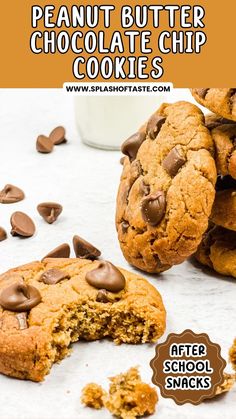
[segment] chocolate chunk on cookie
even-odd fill
[[[109,262],[102,262],[83,259],[59,259],[48,259],[42,262],[33,262],[6,272],[0,276],[0,373],[19,378],[41,381],[50,370],[53,364],[71,353],[71,343],[81,340],[92,341],[108,337],[112,339],[117,343],[137,343],[154,342],[165,332],[165,309],[160,294],[149,282],[137,275],[116,267]],[[19,319],[18,312],[22,314]]]
[[[213,157],[214,151],[213,142],[209,131],[206,127],[203,113],[193,104],[186,102],[178,102],[174,104],[165,104],[161,106],[146,124],[146,134],[145,139],[140,146],[136,158],[132,161],[125,159],[117,200],[116,223],[121,248],[125,257],[129,263],[147,272],[161,272],[182,261],[195,252],[207,227],[215,195],[216,169]],[[139,171],[133,169],[137,160],[139,164]]]
[[[213,269],[217,272],[223,275],[236,277],[236,232],[234,231],[228,230],[222,227],[212,225],[205,234],[202,241],[197,250],[195,257],[200,263]]]
[[[207,108],[211,111],[215,113],[224,118],[231,120],[236,121],[236,88],[195,88],[190,90],[196,101]]]
[[[218,126],[226,124],[232,124],[233,122],[233,121],[222,117],[216,114],[212,113],[209,113],[205,115],[205,124],[208,129],[211,130],[218,127]]]

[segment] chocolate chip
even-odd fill
[[[125,160],[125,156],[124,156],[120,158],[120,164],[123,165]]]
[[[70,254],[70,247],[67,243],[63,243],[51,251],[45,256],[44,256],[43,260],[47,258],[69,258]]]
[[[148,121],[147,126],[147,132],[148,136],[152,139],[155,139],[160,130],[166,119],[166,118],[157,114],[153,114]]]
[[[65,137],[66,134],[65,129],[63,126],[59,126],[55,128],[54,128],[49,135],[50,140],[51,140],[54,145],[58,145],[67,142],[66,138]]]
[[[157,192],[149,195],[145,198],[143,200],[141,204],[141,211],[144,221],[153,226],[157,225],[162,219],[165,213],[166,203],[165,195],[163,191],[159,191]]]
[[[203,99],[205,99],[207,93],[209,89],[210,88],[198,88],[194,89],[194,90],[199,97]]]
[[[0,227],[0,242],[5,240],[7,238],[7,234],[4,228],[2,227]]]
[[[141,195],[148,195],[150,192],[150,186],[145,183],[143,179],[140,183],[140,191]]]
[[[105,289],[108,291],[116,293],[124,289],[125,285],[125,278],[121,272],[112,264],[106,261],[101,261],[98,265],[96,269],[87,272],[85,278],[88,283],[92,286],[99,289]]]
[[[62,271],[58,269],[53,268],[46,271],[40,276],[39,281],[41,281],[45,283],[45,284],[52,285],[56,284],[65,279],[69,279],[70,277],[69,275]]]
[[[35,226],[31,218],[26,214],[22,212],[18,211],[13,213],[10,220],[12,228],[11,232],[12,236],[16,236],[29,237],[33,236],[35,232]]]
[[[138,151],[146,136],[145,133],[146,132],[138,131],[127,139],[122,145],[121,148],[122,153],[128,156],[131,162],[132,161],[136,158],[136,156]]]
[[[96,299],[97,302],[108,303],[110,300],[108,296],[108,293],[106,289],[103,289],[99,290],[97,294]]]
[[[17,282],[2,290],[0,297],[0,305],[5,309],[12,311],[21,312],[28,311],[40,303],[42,298],[38,289],[33,286],[26,284],[22,282]]]
[[[13,185],[7,183],[0,193],[0,202],[5,204],[18,202],[24,199],[25,196],[23,191],[19,188]]]
[[[77,235],[76,234],[73,238],[73,245],[75,253],[77,258],[87,259],[91,259],[92,260],[98,258],[101,254],[100,250],[99,250],[94,246],[90,243],[85,240],[79,236]]]
[[[27,313],[23,312],[18,314],[17,313],[16,317],[18,321],[20,331],[21,330],[23,330],[28,328],[27,319]]]
[[[176,148],[178,147],[174,147],[168,154],[163,161],[162,164],[163,167],[170,176],[175,176],[180,168],[185,164],[186,160],[184,156],[180,154],[181,152]]]
[[[39,213],[47,223],[51,224],[56,221],[58,217],[61,213],[63,209],[63,208],[60,204],[53,202],[46,202],[39,204],[37,207],[37,209]]]
[[[121,224],[122,232],[123,234],[127,233],[129,227],[129,223],[125,221],[124,220]]]
[[[43,153],[48,153],[52,152],[53,148],[53,143],[51,139],[50,138],[43,135],[39,135],[36,142],[36,148],[38,152]]]

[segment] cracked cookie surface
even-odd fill
[[[230,119],[231,120],[236,121],[236,88],[195,88],[190,90],[196,101],[203,106],[204,106],[213,112],[224,118]]]
[[[197,250],[195,257],[200,263],[213,269],[217,272],[223,275],[236,277],[236,232],[234,231],[228,230],[222,227],[218,226],[211,225],[209,229],[205,234],[202,241]]]
[[[160,295],[156,289],[143,278],[119,268],[119,272],[125,277],[125,287],[119,292],[105,292],[106,300],[98,298],[98,294],[107,290],[100,290],[90,285],[86,280],[86,274],[96,270],[101,262],[95,261],[66,258],[68,259],[46,259],[41,262],[35,262],[10,270],[0,276],[0,292],[1,302],[6,300],[6,290],[19,281],[40,293],[41,299],[38,304],[26,313],[19,313],[0,307],[0,372],[14,377],[36,381],[41,381],[51,368],[52,364],[64,358],[70,351],[70,344],[80,339],[89,341],[109,337],[117,343],[134,343],[155,342],[165,331],[165,309]]]
[[[208,225],[208,221],[215,195],[216,168],[213,156],[213,143],[209,132],[204,123],[204,117],[201,111],[193,104],[186,102],[178,102],[174,104],[163,104],[142,128],[125,142],[122,148],[127,157],[125,159],[117,199],[116,223],[120,245],[124,255],[129,263],[147,272],[161,272],[176,264],[180,263],[195,251]]]

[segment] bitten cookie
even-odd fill
[[[224,227],[224,228],[236,231],[236,188],[234,189],[229,189],[216,192],[216,196],[214,202],[210,219],[215,224]]]
[[[236,277],[236,231],[231,231],[219,226],[211,226],[204,236],[202,241],[197,250],[195,254],[195,258],[202,264],[214,269],[217,272],[224,275]]]
[[[190,90],[196,101],[207,108],[211,111],[223,117],[231,120],[236,121],[236,88],[195,88]]]
[[[92,261],[83,259],[46,259],[42,262],[34,262],[11,270],[0,276],[0,372],[14,377],[36,381],[41,381],[51,368],[52,364],[64,358],[69,352],[69,345],[79,339],[84,339],[89,341],[109,337],[117,343],[134,343],[155,342],[165,331],[165,309],[160,295],[156,289],[144,279],[104,261]]]
[[[133,265],[147,272],[161,272],[176,264],[180,263],[195,251],[208,225],[208,221],[215,195],[216,168],[213,156],[213,143],[209,132],[204,123],[204,117],[201,111],[193,104],[186,102],[178,102],[174,104],[164,104],[152,115],[147,124],[125,142],[122,147],[122,152],[126,154],[117,199],[116,224],[121,248],[126,259]]]

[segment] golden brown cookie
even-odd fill
[[[213,112],[224,118],[230,119],[231,120],[236,121],[236,88],[195,88],[191,89],[191,93],[198,103],[204,106]]]
[[[235,150],[236,142],[236,124],[224,124],[217,127],[211,130],[212,137],[215,147],[215,157],[216,165],[218,173],[224,176],[229,175],[236,179],[236,148]]]
[[[117,200],[116,224],[121,248],[126,259],[133,265],[147,272],[161,272],[176,264],[180,263],[195,251],[208,225],[208,221],[215,195],[216,168],[213,156],[213,142],[208,130],[204,124],[204,117],[201,111],[193,104],[186,102],[178,102],[174,104],[164,104],[151,117],[145,126],[123,144],[122,150],[126,155]]]
[[[236,188],[234,189],[229,189],[218,191],[217,190],[215,200],[214,202],[210,219],[215,224],[223,227],[227,229],[236,231]]]
[[[219,226],[211,226],[204,236],[202,241],[197,250],[195,254],[195,258],[201,263],[212,268],[217,272],[223,275],[236,277],[236,232],[224,228]]]
[[[36,381],[41,381],[51,368],[52,364],[64,358],[69,352],[69,345],[81,338],[89,341],[109,337],[117,343],[134,343],[155,342],[165,331],[165,309],[160,295],[156,289],[143,278],[119,268],[106,261],[92,261],[83,259],[57,259],[46,259],[41,262],[35,262],[10,270],[0,276],[0,372],[14,377]]]

